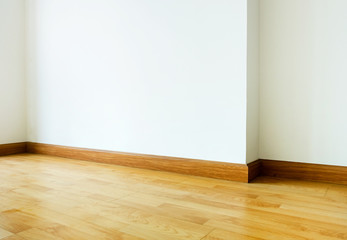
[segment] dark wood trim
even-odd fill
[[[17,143],[1,144],[0,145],[0,156],[2,156],[14,154],[25,153],[26,151],[26,142],[21,142]]]
[[[182,158],[161,156],[129,153],[80,148],[56,145],[37,143],[27,142],[27,152],[32,153],[45,154],[50,155],[81,160],[91,161],[103,163],[114,164],[132,167],[140,168],[173,172],[184,174],[214,178],[228,180],[243,182],[248,182],[248,168],[246,164],[237,164],[221,162],[201,160]]]
[[[255,161],[247,164],[248,170],[248,182],[250,182],[258,176],[261,175],[262,161],[258,159],[258,160]]]
[[[303,163],[283,161],[271,160],[262,160],[262,175],[275,177],[295,179],[300,180],[315,181],[332,183],[341,184],[347,184],[347,167],[339,166],[316,164]]]

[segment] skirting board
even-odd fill
[[[303,163],[283,161],[271,160],[261,160],[261,175],[276,177],[294,179],[299,180],[314,181],[331,183],[342,184],[347,184],[347,167],[339,166],[328,165],[316,164]]]
[[[13,154],[25,153],[26,151],[26,147],[27,143],[25,142],[21,142],[17,143],[1,144],[0,145],[0,156],[10,155]]]
[[[27,142],[27,152],[32,153],[43,154],[88,161],[113,164],[139,168],[173,172],[184,174],[207,177],[228,180],[243,182],[248,182],[249,180],[248,166],[245,164],[238,164],[201,160],[172,157],[150,155],[119,152],[90,149],[72,147],[56,145],[37,143]],[[250,169],[256,169],[255,165]]]
[[[220,162],[201,160],[162,156],[128,153],[112,151],[108,151],[80,148],[40,143],[24,142],[19,143],[0,144],[0,156],[22,153],[33,153],[50,155],[81,160],[120,165],[139,168],[173,172],[184,174],[200,176],[242,182],[248,182],[260,175],[300,180],[324,182],[342,184],[347,184],[347,167],[327,165],[302,163],[283,161],[261,159],[248,164],[239,164]]]

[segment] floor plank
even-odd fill
[[[347,239],[347,186],[334,184],[300,181],[267,177],[259,177],[250,184],[140,169],[34,154],[19,154],[0,157],[0,240],[82,239],[157,240],[227,240],[316,239],[332,240]]]
[[[4,229],[0,228],[0,239],[2,239],[8,237],[12,235],[12,233],[7,231]]]

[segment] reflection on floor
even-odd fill
[[[159,240],[184,239],[199,240],[215,240],[272,239],[276,240],[311,239],[347,239],[347,186],[339,185],[260,177],[250,184],[198,177],[111,165],[33,154],[21,154],[9,156],[0,157],[0,239],[11,240],[89,239],[116,239],[133,240],[138,239]]]

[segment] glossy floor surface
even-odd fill
[[[310,239],[347,239],[347,186],[260,177],[250,184],[211,179],[177,174],[81,161],[41,155],[23,154],[0,157],[0,239],[5,240],[93,239],[156,240],[186,240],[219,240],[270,239],[277,240]]]

